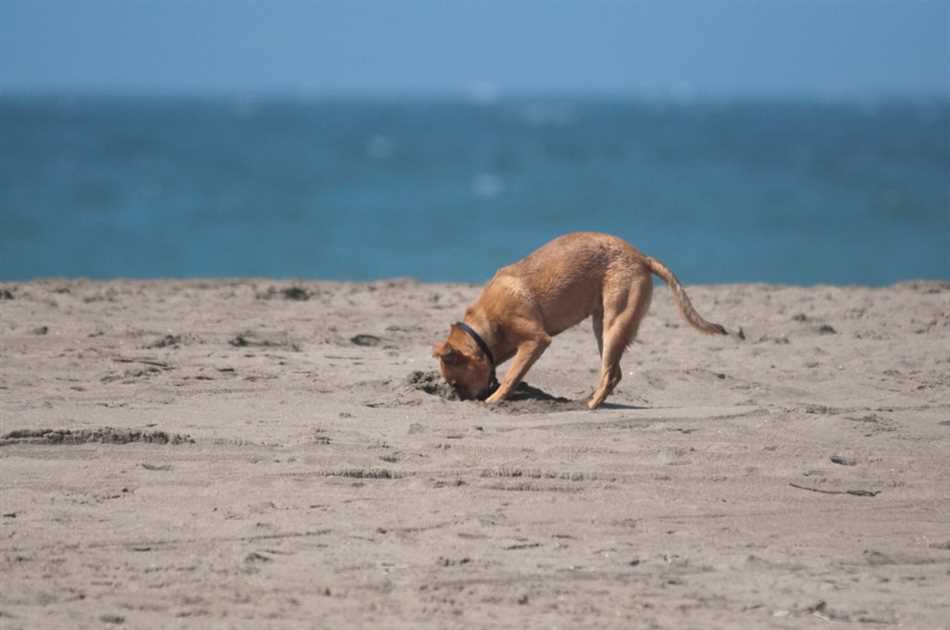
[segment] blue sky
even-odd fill
[[[474,92],[489,96],[498,93],[632,93],[683,96],[790,95],[868,96],[950,95],[950,0],[332,0],[0,0],[0,90],[84,90],[260,93],[264,92],[418,94]]]

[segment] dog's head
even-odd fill
[[[437,343],[434,348],[433,357],[439,359],[439,368],[441,374],[448,384],[452,386],[461,400],[476,399],[489,389],[492,382],[493,370],[488,359],[478,348],[470,337],[457,326],[452,325],[447,341]]]

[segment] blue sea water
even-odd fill
[[[0,95],[0,281],[50,276],[129,277],[257,276],[361,280],[405,275],[431,281],[484,281],[500,266],[521,257],[556,235],[577,229],[616,233],[669,265],[685,283],[742,282],[884,284],[912,278],[950,278],[950,101],[884,102],[825,102],[804,100],[662,101],[627,98],[515,98],[476,103],[460,99]]]

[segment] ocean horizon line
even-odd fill
[[[454,104],[465,103],[485,105],[528,102],[533,100],[587,103],[652,103],[676,105],[730,105],[756,103],[854,105],[915,105],[944,104],[950,102],[950,89],[944,92],[854,91],[700,91],[670,89],[510,90],[488,88],[429,90],[327,89],[282,87],[249,89],[234,87],[211,88],[95,85],[61,86],[0,86],[0,99],[69,99],[218,101],[222,100],[315,103],[358,101],[362,102],[393,103],[442,102]]]
[[[287,285],[291,288],[296,285],[319,284],[375,285],[400,286],[442,285],[449,286],[482,287],[491,279],[494,269],[483,280],[424,279],[413,276],[383,276],[372,278],[360,278],[301,276],[230,276],[226,275],[208,276],[142,276],[120,275],[111,276],[65,275],[38,276],[18,279],[0,278],[0,288],[31,284],[72,283],[97,283],[126,282],[150,284],[171,283],[199,284],[206,283],[219,283],[225,285],[255,283],[271,283]],[[740,286],[782,288],[820,288],[824,287],[845,288],[884,289],[905,286],[932,285],[943,288],[950,288],[950,277],[912,277],[878,284],[868,283],[824,281],[811,282],[729,281],[691,281],[681,278],[683,286],[724,287]],[[654,277],[654,287],[668,287],[659,277]]]

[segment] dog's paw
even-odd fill
[[[593,397],[587,401],[586,405],[589,410],[595,410],[600,407],[604,400],[598,401]]]

